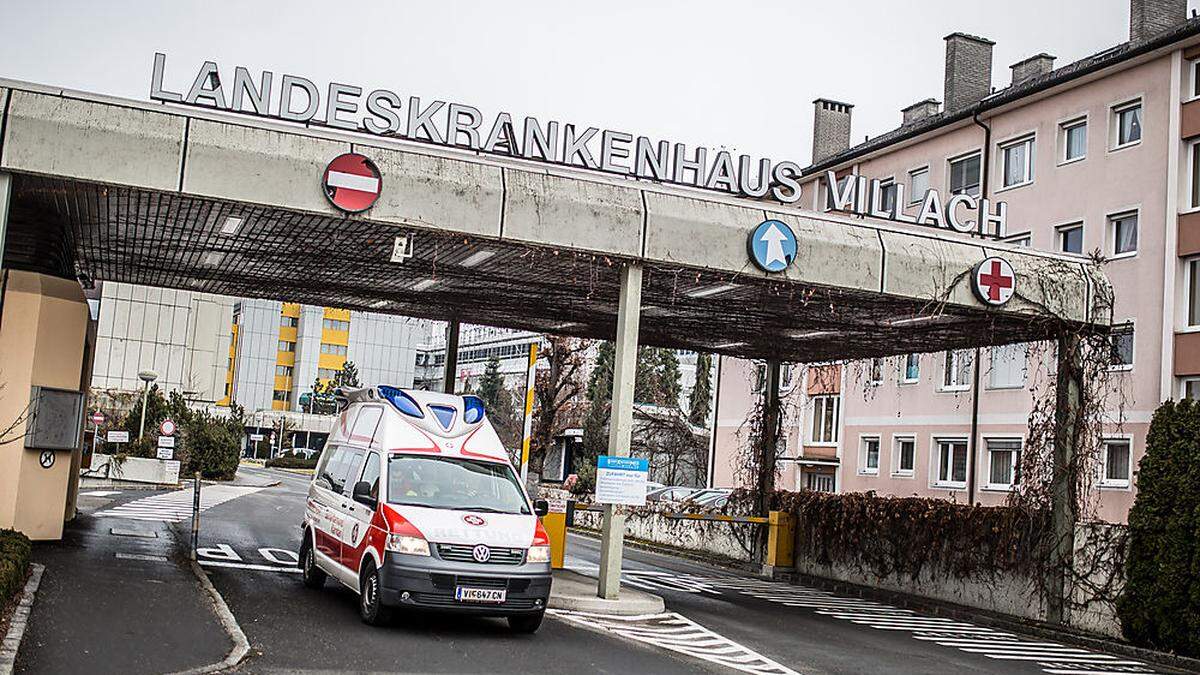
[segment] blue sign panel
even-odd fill
[[[784,271],[795,259],[797,251],[797,241],[794,233],[788,225],[778,220],[765,220],[751,232],[748,241],[748,252],[755,265],[766,272],[773,273]]]
[[[598,462],[598,468],[603,469],[617,469],[648,472],[648,459],[643,458],[625,457],[620,457],[601,455]]]

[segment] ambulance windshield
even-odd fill
[[[508,464],[453,458],[400,455],[392,455],[388,465],[388,500],[390,504],[494,513],[527,514],[531,512],[514,474]]]

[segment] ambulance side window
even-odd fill
[[[346,457],[345,470],[341,478],[341,485],[337,486],[337,491],[342,493],[348,497],[352,494],[354,479],[361,474],[362,470],[363,459],[365,455],[365,451],[351,448],[345,448]]]
[[[374,435],[377,426],[382,414],[382,408],[378,406],[369,406],[361,409],[351,428],[351,440],[357,443],[370,444]]]
[[[325,451],[329,456],[323,467],[317,482],[324,488],[337,492],[341,492],[341,484],[344,480],[346,473],[346,459],[347,452],[343,447],[330,448]]]
[[[380,459],[378,453],[372,452],[367,454],[360,479],[358,480],[371,484],[370,496],[378,501],[379,495],[380,467]]]

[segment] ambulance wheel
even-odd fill
[[[360,582],[360,615],[363,622],[373,626],[379,626],[387,623],[390,618],[390,610],[383,606],[380,600],[380,578],[377,570],[373,562],[368,562],[363,571]]]
[[[302,580],[304,585],[309,588],[318,589],[323,587],[328,575],[315,564],[315,556],[310,537],[306,534],[301,547],[300,557],[302,570]]]
[[[544,612],[540,611],[534,614],[513,615],[506,618],[512,631],[519,633],[531,634],[536,632],[543,620]]]

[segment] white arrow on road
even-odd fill
[[[782,244],[787,238],[782,231],[780,231],[776,224],[772,223],[767,230],[761,235],[760,240],[767,244],[765,265],[770,265],[776,262],[787,263]]]

